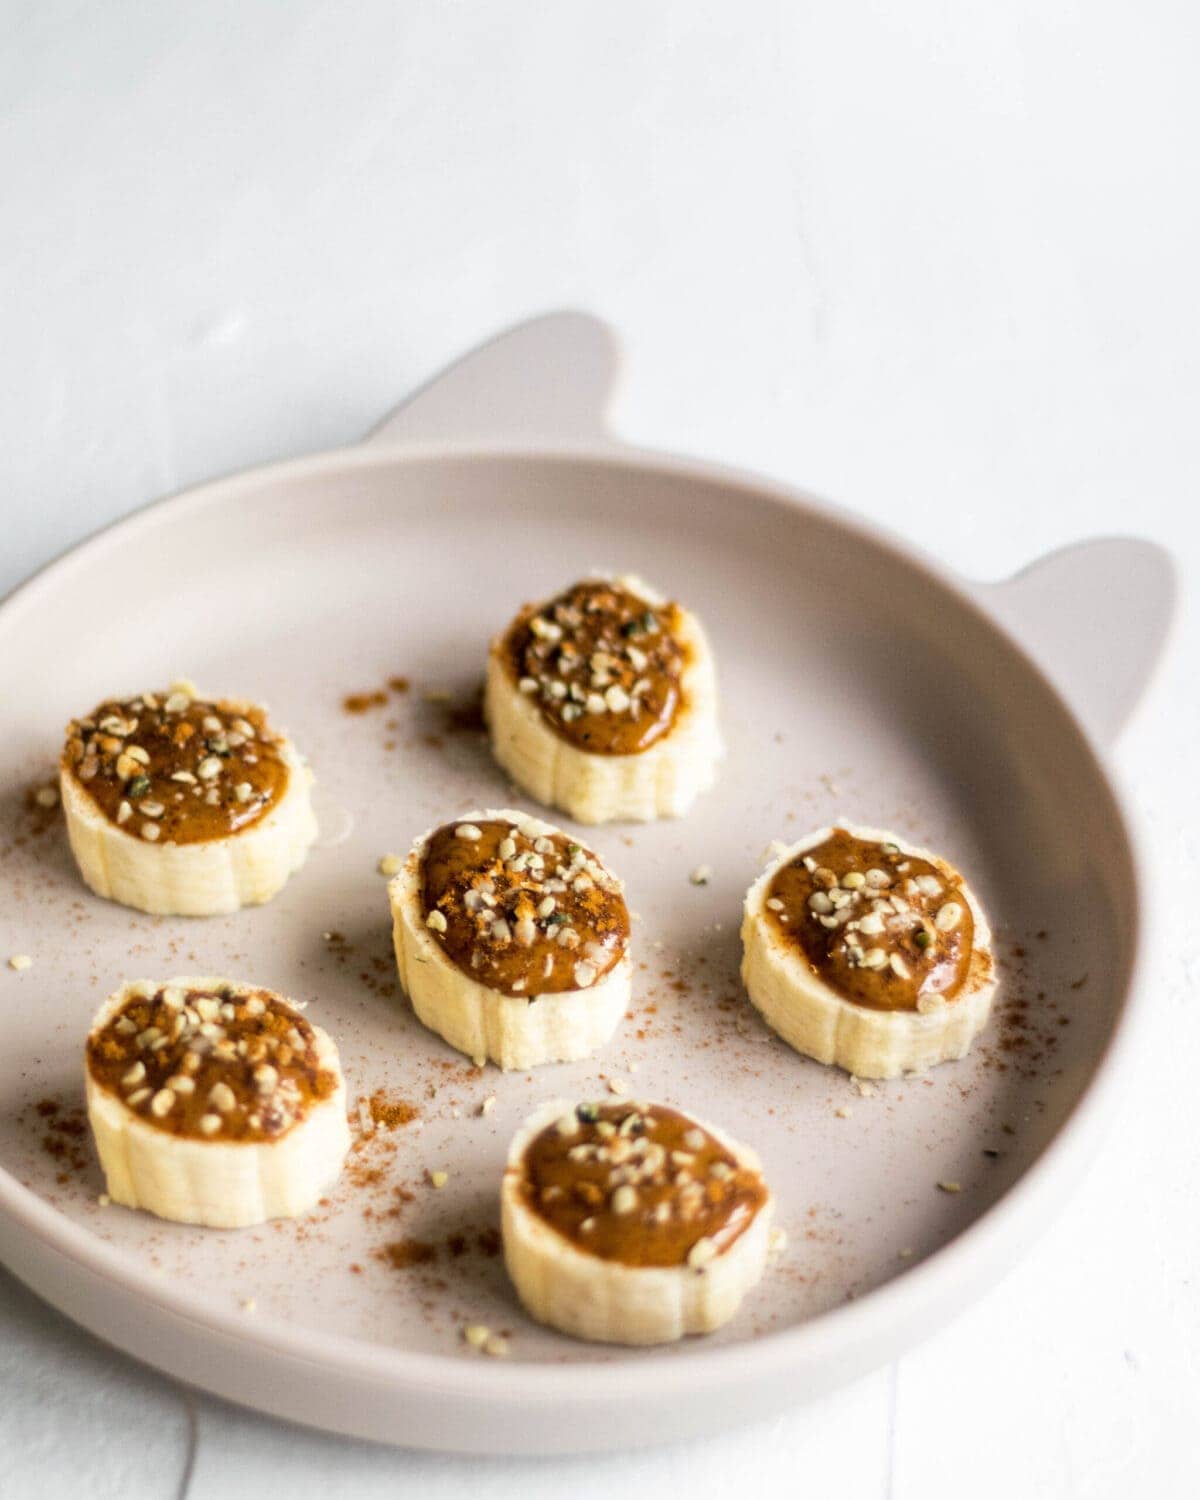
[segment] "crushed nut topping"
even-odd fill
[[[87,1043],[87,1064],[92,1077],[155,1126],[174,1134],[237,1142],[277,1139],[303,1118],[312,1104],[330,1097],[338,1086],[335,1074],[320,1063],[313,1029],[300,1013],[271,992],[227,986],[215,991],[146,984],[135,990]]]
[[[289,775],[278,737],[268,728],[264,710],[241,703],[211,702],[197,698],[190,684],[176,684],[167,694],[146,693],[126,701],[105,701],[91,716],[71,721],[61,762],[109,820],[145,841],[184,844],[225,837],[255,823],[283,796]]]
[[[506,664],[520,691],[536,703],[545,721],[559,736],[591,754],[636,754],[645,750],[671,730],[682,701],[681,681],[688,654],[677,635],[679,612],[677,605],[652,606],[614,581],[591,579],[579,583],[542,606],[527,606],[512,624],[501,644]]]
[[[844,829],[835,829],[827,840],[787,864],[774,876],[766,902],[769,920],[802,949],[816,975],[846,998],[875,1009],[927,1011],[948,1002],[959,992],[975,961],[986,962],[984,955],[973,955],[974,923],[958,877],[889,843],[860,840]]]
[[[544,994],[592,987],[618,963],[627,949],[630,924],[621,884],[592,852],[560,833],[546,834],[537,823],[494,820],[480,824],[448,824],[431,834],[422,862],[422,894],[425,923],[450,958],[471,977],[492,988],[528,999]]]
[[[717,1139],[683,1115],[662,1105],[585,1103],[538,1134],[527,1149],[520,1171],[522,1192],[527,1206],[577,1246],[602,1258],[636,1266],[691,1266],[699,1271],[737,1239],[766,1200],[766,1190],[759,1173],[744,1166]]]

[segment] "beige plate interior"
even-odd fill
[[[405,416],[363,448],[224,481],[142,514],[87,544],[27,586],[0,613],[3,944],[34,956],[32,970],[2,979],[0,1250],[17,1272],[90,1327],[171,1371],[292,1417],[398,1442],[533,1451],[648,1440],[773,1406],[828,1385],[918,1333],[1010,1257],[1051,1186],[1012,1192],[1076,1111],[1114,1034],[1135,963],[1137,904],[1132,852],[1111,788],[1075,721],[1038,671],[970,596],[923,563],[821,507],[705,467],[602,450],[412,445]],[[636,570],[701,613],[718,657],[729,752],[718,787],[681,823],[597,829],[585,836],[624,878],[637,916],[634,1009],[594,1061],[513,1075],[477,1070],[417,1024],[396,986],[380,857],[464,807],[520,804],[469,721],[489,636],[516,608],[595,566]],[[419,1119],[366,1140],[327,1205],[305,1219],[237,1233],[191,1230],[97,1204],[103,1185],[86,1138],[79,1138],[81,1043],[94,1007],[124,978],[222,972],[303,998],[340,1044],[351,1095],[411,1104]],[[652,1353],[592,1348],[537,1328],[520,1312],[495,1252],[497,1184],[507,1137],[539,1100],[602,1095],[608,1077],[711,1118],[761,1151],[790,1245],[730,1328],[708,1341]],[[739,904],[769,842],[842,818],[886,826],[942,851],[971,876],[996,928],[1003,985],[993,1023],[969,1060],[861,1097],[846,1077],[796,1056],[763,1029],[737,982]],[[105,696],[159,686],[181,674],[207,689],[265,700],[316,768],[322,837],[307,866],[269,907],[211,920],[150,919],[91,897],[75,877],[60,821],[27,811],[25,789],[50,777],[65,720]],[[602,375],[567,352],[540,414],[566,443],[580,435],[554,409],[572,380],[589,411]],[[462,1346],[465,1320],[511,1332],[509,1362],[485,1361]],[[435,386],[423,428],[437,441],[456,416]],[[541,329],[555,349],[595,330],[566,318]],[[379,691],[387,701],[358,716],[342,709],[346,694]],[[1139,671],[1162,635],[1158,617],[1140,630]],[[428,1168],[450,1173],[441,1192],[424,1185]],[[707,887],[688,881],[701,863],[715,872]]]

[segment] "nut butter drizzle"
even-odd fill
[[[929,1012],[955,998],[972,968],[974,931],[972,913],[958,879],[943,868],[902,850],[894,843],[863,840],[838,827],[827,840],[785,865],[773,879],[765,901],[769,918],[779,931],[800,947],[816,975],[846,998],[874,1009]]]
[[[670,731],[682,703],[681,681],[687,650],[677,637],[679,610],[674,604],[652,606],[614,581],[592,579],[580,582],[541,607],[527,607],[512,624],[503,642],[504,659],[520,691],[535,701],[544,720],[559,736],[585,752],[600,755],[630,755],[644,751]]]
[[[62,762],[110,822],[149,842],[188,844],[226,837],[253,824],[284,795],[289,773],[275,734],[268,728],[263,710],[247,705],[197,699],[190,684],[179,683],[163,694],[146,693],[126,701],[105,701],[91,716],[70,723]]]
[[[426,925],[454,964],[482,984],[520,998],[591,987],[614,967],[625,952],[629,936],[629,918],[620,883],[589,850],[560,833],[546,834],[536,824],[496,820],[447,824],[430,835],[421,865],[422,893]]]
[[[528,1207],[576,1246],[600,1257],[635,1267],[690,1267],[700,1270],[741,1236],[767,1198],[760,1174],[739,1164],[732,1152],[686,1116],[664,1106],[583,1104],[539,1133],[525,1150],[520,1187]]]
[[[305,1116],[312,1104],[331,1097],[338,1085],[334,1073],[320,1064],[313,1029],[298,1012],[270,992],[230,986],[204,989],[146,985],[136,990],[87,1042],[87,1065],[93,1077],[148,1123],[170,1134],[216,1141],[256,1142],[278,1139]]]

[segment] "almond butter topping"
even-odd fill
[[[681,705],[686,650],[676,637],[679,615],[676,605],[653,606],[615,583],[597,578],[582,581],[542,606],[527,606],[510,626],[502,645],[506,666],[519,691],[535,702],[546,724],[561,737],[589,754],[639,754],[670,731]]]
[[[318,1062],[315,1033],[299,1012],[268,991],[247,992],[231,986],[219,991],[184,991],[180,987],[149,987],[132,995],[87,1042],[87,1065],[92,1077],[153,1125],[177,1135],[236,1141],[276,1139],[302,1119],[314,1103],[329,1097],[336,1087],[336,1076]]]
[[[186,844],[226,837],[253,824],[281,799],[290,773],[262,709],[199,700],[182,685],[167,695],[148,693],[123,702],[110,701],[68,727],[62,763],[109,821],[147,842]]]
[[[592,987],[621,960],[629,940],[629,917],[620,884],[592,852],[562,834],[546,835],[533,823],[491,822],[442,826],[430,836],[420,869],[425,924],[457,967],[484,985],[532,1000],[541,994]]]
[[[661,1105],[580,1104],[572,1114],[546,1128],[529,1144],[520,1171],[522,1197],[529,1208],[580,1249],[631,1266],[688,1266],[700,1271],[744,1232],[767,1197],[760,1174],[742,1165],[724,1145],[685,1116]]]
[[[875,1009],[925,1012],[957,996],[972,966],[974,924],[958,877],[891,844],[858,839],[844,829],[835,829],[828,839],[787,864],[774,876],[766,903],[768,921],[804,954],[814,973],[845,998]]]

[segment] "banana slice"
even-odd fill
[[[87,1040],[85,1066],[87,1110],[111,1200],[180,1222],[230,1229],[303,1213],[314,1205],[337,1176],[350,1145],[344,1086],[336,1048],[327,1034],[274,992],[213,977],[183,977],[163,982],[139,981],[123,986],[101,1006]]]
[[[748,890],[744,908],[742,977],[751,999],[769,1025],[797,1051],[863,1078],[890,1078],[964,1056],[987,1021],[996,987],[990,930],[982,908],[960,873],[943,859],[884,830],[847,826],[817,830],[783,852]]]
[[[700,792],[712,785],[723,749],[718,725],[715,668],[705,635],[696,617],[678,605],[667,603],[636,577],[588,578],[543,605],[526,607],[490,647],[484,705],[494,756],[523,791],[589,825],[614,820],[647,821],[684,814]]]
[[[557,1101],[543,1106],[528,1118],[511,1143],[501,1194],[503,1242],[507,1269],[522,1303],[535,1319],[581,1339],[628,1344],[656,1344],[714,1330],[734,1316],[746,1292],[759,1281],[765,1264],[773,1203],[755,1154],[713,1128],[660,1104],[582,1104]]]
[[[271,899],[305,860],[317,830],[310,798],[311,773],[287,737],[269,728],[263,709],[240,700],[202,700],[190,683],[176,683],[169,692],[104,703],[90,716],[70,723],[60,768],[60,788],[71,848],[84,881],[98,895],[153,914],[206,915],[229,912]]]
[[[421,1021],[481,1066],[489,1059],[507,1070],[587,1057],[608,1040],[627,1008],[630,995],[629,918],[620,883],[593,853],[553,826],[516,810],[473,811],[419,838],[389,888],[399,979]]]

